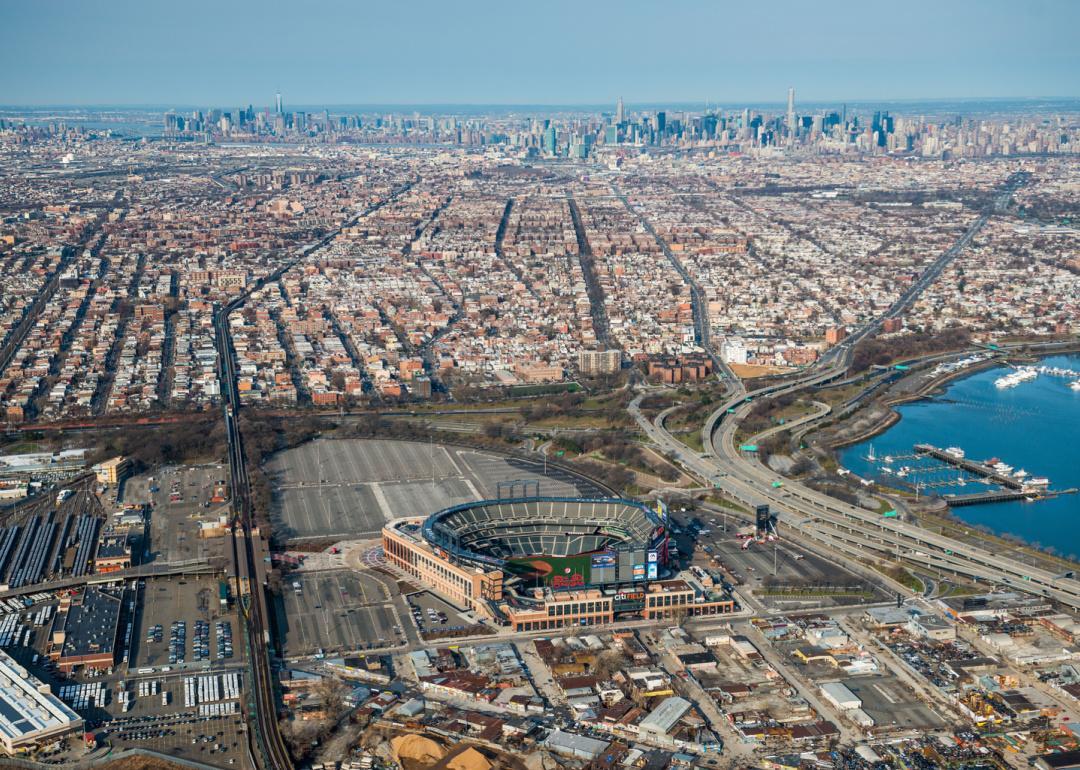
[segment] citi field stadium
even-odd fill
[[[603,624],[620,619],[673,617],[677,612],[695,615],[733,612],[735,603],[729,596],[701,584],[690,574],[675,576],[665,510],[624,498],[519,497],[466,503],[441,510],[425,518],[395,520],[383,530],[384,553],[388,562],[455,604],[493,622],[523,631]]]

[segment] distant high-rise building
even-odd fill
[[[276,97],[276,114],[281,116],[282,112],[282,97],[280,92],[277,92]]]
[[[621,351],[617,350],[593,351],[584,350],[579,352],[578,357],[579,368],[582,374],[587,376],[607,374],[612,374],[620,370],[621,362]]]
[[[657,130],[661,134],[665,131],[666,125],[666,112],[662,111],[658,111],[656,116]]]
[[[794,87],[790,87],[788,91],[787,111],[786,120],[787,127],[789,134],[794,135],[796,131],[795,110],[794,106],[795,92]]]
[[[618,124],[622,124],[625,118],[624,105],[622,97],[620,96],[617,101],[616,110],[615,122]]]
[[[548,126],[543,135],[543,148],[548,154],[552,155],[556,154],[557,140],[556,130],[554,126]]]

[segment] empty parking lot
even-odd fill
[[[895,727],[901,729],[939,729],[947,724],[942,718],[902,685],[893,675],[858,677],[844,680],[843,684],[862,701],[862,708],[880,727]]]
[[[595,495],[603,493],[597,487],[550,466],[545,476],[543,465],[466,448],[393,440],[323,439],[277,454],[265,466],[273,486],[272,520],[276,537],[283,539],[374,536],[386,521],[403,516],[424,515],[454,504],[497,496],[500,482],[524,480],[539,481],[540,494],[560,496]],[[524,488],[519,484],[514,491],[520,495]]]
[[[342,652],[395,646],[405,641],[398,620],[386,588],[381,582],[371,576],[346,570],[335,570],[315,573],[297,573],[291,576],[283,588],[278,608],[278,619],[285,631],[285,655],[291,657],[312,655],[321,649],[327,652]]]

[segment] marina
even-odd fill
[[[983,461],[970,460],[961,447],[940,448],[926,443],[917,443],[911,453],[879,456],[871,446],[864,460],[874,468],[880,480],[889,485],[913,490],[918,495],[938,493],[951,507],[1018,500],[1033,501],[1074,492],[1070,490],[1053,491],[1049,489],[1050,481],[1047,477],[1032,475],[1022,468],[1018,470],[996,457]],[[981,484],[1000,488],[961,495],[943,490],[965,486]]]
[[[1080,390],[1080,371],[1078,371],[1063,367],[1041,365],[1039,366],[1021,366],[1012,371],[997,378],[994,382],[995,387],[999,389],[1007,389],[1016,387],[1025,382],[1033,381],[1041,375],[1070,379],[1070,389],[1075,390]]]
[[[873,439],[841,449],[837,459],[852,475],[912,493],[917,499],[936,496],[962,520],[1002,534],[1013,534],[1033,544],[1052,544],[1061,555],[1080,554],[1080,495],[1067,493],[1080,485],[1080,445],[1076,441],[1075,425],[1080,424],[1080,389],[1070,387],[1077,380],[1069,373],[1080,372],[1080,354],[1052,356],[1040,362],[1040,376],[1013,388],[997,388],[994,381],[1014,370],[1010,367],[987,368],[949,382],[943,393],[896,407],[902,419]],[[1005,472],[1012,481],[1005,487],[948,461],[914,451],[916,443],[962,450],[965,459],[1002,462],[1016,467]],[[1047,484],[1026,494],[1022,486],[1046,478]]]

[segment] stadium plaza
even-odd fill
[[[659,620],[685,616],[721,615],[736,612],[736,601],[701,569],[674,574],[665,511],[661,504],[655,510],[640,502],[621,498],[520,497],[468,503],[447,508],[427,517],[400,518],[391,522],[381,531],[386,562],[458,606],[514,631],[537,631],[604,624],[629,619]]]

